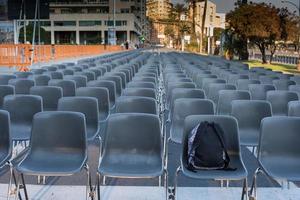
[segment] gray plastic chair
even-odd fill
[[[9,95],[4,98],[3,107],[3,109],[8,111],[10,113],[11,125],[11,136],[13,141],[25,141],[30,139],[32,124],[33,116],[37,113],[43,111],[42,106],[42,99],[40,96],[30,95]]]
[[[0,110],[0,152],[0,173],[1,171],[1,170],[7,163],[11,158],[12,154],[12,143],[10,131],[10,117],[8,112],[4,110]]]
[[[164,168],[163,163],[163,146],[161,136],[160,122],[158,116],[149,114],[133,113],[112,114],[108,119],[102,157],[99,159],[98,176],[98,199],[100,199],[100,177],[103,176],[107,177],[130,178],[153,178],[165,175],[166,198],[167,200],[167,172]]]
[[[249,84],[249,91],[251,95],[251,99],[254,100],[266,100],[266,95],[268,91],[272,91],[276,89],[275,86],[267,84]]]
[[[36,69],[31,69],[30,72],[31,72],[35,75],[41,75],[45,72],[47,72],[47,70],[46,69],[38,68]]]
[[[220,83],[213,83],[209,85],[209,87],[207,97],[213,101],[216,105],[218,104],[219,96],[219,91],[224,90],[236,90],[236,86],[235,85]]]
[[[76,82],[72,80],[66,80],[52,79],[54,80],[50,80],[48,84],[50,86],[54,86],[61,87],[63,91],[63,95],[64,97],[71,96],[75,96]]]
[[[112,72],[121,72],[125,74],[126,76],[126,83],[130,82],[131,80],[131,73],[129,69],[118,69],[115,71]]]
[[[216,78],[217,80],[218,76],[217,75],[209,74],[198,74],[196,78],[196,82],[195,80],[197,86],[200,88],[204,87],[203,86],[203,85],[202,83],[204,78]]]
[[[76,90],[76,96],[80,96],[93,97],[97,99],[98,101],[98,105],[99,111],[98,109],[99,117],[99,121],[105,121],[109,115],[110,113],[109,96],[109,92],[107,88],[103,87],[81,87]]]
[[[90,68],[89,71],[93,72],[95,75],[95,80],[99,77],[103,75],[101,70],[96,68]]]
[[[75,71],[72,69],[68,68],[66,69],[60,70],[60,72],[62,72],[64,76],[69,75],[74,75]]]
[[[35,85],[38,86],[47,86],[49,81],[51,80],[51,77],[48,75],[43,74],[41,75],[35,75],[29,76],[29,79],[31,79],[35,81]]]
[[[100,132],[99,126],[98,103],[97,99],[93,97],[81,97],[78,96],[74,97],[64,97],[60,99],[59,99],[57,111],[70,111],[83,113],[85,115],[86,127],[86,132],[87,140],[91,141],[95,139],[99,134],[99,130]]]
[[[116,97],[116,89],[115,82],[106,80],[94,80],[96,81],[91,81],[87,83],[87,86],[90,87],[104,87],[108,89],[109,93],[109,98],[111,110],[113,107],[114,109]]]
[[[113,81],[115,84],[116,88],[116,92],[117,96],[120,96],[122,91],[122,81],[120,77],[118,76],[110,76],[104,75],[106,76],[99,77],[98,80],[104,80]]]
[[[171,82],[170,84],[169,82],[166,92],[166,106],[168,109],[170,101],[171,97],[171,96],[173,89],[178,88],[196,88],[196,85],[194,83],[186,82]]]
[[[31,74],[32,75],[34,74],[31,72],[14,72],[14,75],[18,76],[16,77],[18,78],[22,78],[20,79],[24,78],[28,78]]]
[[[8,85],[9,80],[14,79],[18,78],[17,77],[16,75],[0,74],[0,85]]]
[[[96,76],[94,72],[89,70],[85,70],[81,72],[75,72],[75,75],[81,75],[86,77],[87,78],[87,82],[91,81],[96,80]]]
[[[135,77],[134,76],[133,81],[137,81],[140,82],[138,81],[143,82],[150,82],[156,85],[156,83],[157,83],[155,78],[151,77]]]
[[[220,115],[229,115],[231,114],[232,106],[231,104],[233,100],[250,100],[251,98],[251,96],[249,92],[248,91],[236,90],[220,90],[219,93],[219,98],[217,108],[217,114]]]
[[[297,85],[296,84],[295,82],[290,80],[285,80],[281,79],[279,80],[273,80],[273,85],[275,86],[276,90],[289,90],[289,86],[293,85]]]
[[[49,71],[51,72],[46,72],[43,74],[50,76],[52,80],[53,79],[63,79],[63,75],[64,76],[62,72],[56,71]]]
[[[289,91],[296,92],[300,98],[300,85],[292,85],[290,86],[289,87]]]
[[[192,115],[213,115],[214,113],[214,106],[212,100],[193,98],[180,98],[176,100],[175,100],[172,112],[171,121],[170,136],[170,140],[176,143],[181,143],[182,141],[183,128],[184,120],[187,116]]]
[[[209,92],[209,86],[212,84],[219,83],[226,84],[226,81],[223,79],[208,78],[204,78],[202,81],[202,87],[206,94],[210,93]]]
[[[54,66],[46,66],[44,67],[43,68],[43,69],[47,69],[46,70],[51,72],[52,71],[53,72],[58,70],[58,67]]]
[[[16,171],[22,175],[20,176],[27,175],[54,176],[69,176],[79,172],[84,168],[87,172],[87,183],[91,183],[91,181],[87,163],[87,147],[84,114],[73,112],[49,112],[43,112],[35,115],[33,121],[32,136],[30,141],[29,148],[24,158],[16,167]],[[18,181],[17,191],[19,191],[20,184]],[[91,186],[89,184],[86,191],[88,192]],[[89,195],[88,193],[86,198],[87,200]]]
[[[300,83],[300,76],[298,75],[296,76],[290,77],[290,80],[294,81],[298,86]]]
[[[182,141],[183,145],[182,152],[180,158],[181,162],[176,172],[174,181],[175,195],[176,195],[177,186],[179,173],[182,172],[186,176],[190,178],[202,180],[235,180],[233,181],[242,180],[243,182],[243,189],[242,196],[244,197],[248,195],[247,186],[247,176],[248,174],[242,159],[239,141],[238,127],[236,119],[230,116],[221,116],[205,115],[203,116],[195,115],[193,116],[189,116],[185,119],[184,124],[183,134]],[[205,121],[212,122],[216,123],[220,125],[224,132],[224,138],[225,144],[227,148],[230,159],[230,167],[236,168],[236,170],[198,170],[194,172],[187,169],[187,161],[188,141],[188,137],[192,129],[193,129],[200,123]]]
[[[34,86],[35,85],[35,81],[27,79],[21,78],[23,79],[19,78],[21,79],[13,79],[9,80],[8,84],[14,86],[15,90],[15,94],[29,94],[29,92],[30,88]]]
[[[288,91],[281,91],[275,90],[277,91],[268,91],[266,100],[270,102],[272,106],[272,112],[274,116],[287,116],[288,114],[288,103],[291,101],[295,101],[299,100],[297,93]]]
[[[127,85],[127,88],[147,88],[156,89],[156,88],[155,84],[154,84],[150,82],[146,82],[132,81],[133,82],[129,82]]]
[[[30,94],[33,95],[41,96],[43,101],[43,111],[56,111],[57,109],[58,101],[63,95],[63,91],[61,87],[51,86],[35,86],[30,89]]]
[[[273,80],[275,80],[279,79],[279,77],[271,76],[261,76],[260,75],[259,80],[261,83],[262,84],[273,84]]]
[[[119,76],[121,78],[122,88],[123,90],[126,86],[126,74],[122,72],[111,72],[104,75],[113,76]]]
[[[266,117],[270,117],[272,116],[272,112],[271,105],[269,102],[260,100],[236,100],[232,101],[232,108],[231,115],[237,119],[238,121],[240,140],[241,145],[252,147],[254,147],[258,146],[260,128],[261,120]]]
[[[263,119],[261,123],[260,139],[259,143],[258,154],[258,158],[259,168],[255,172],[254,176],[251,190],[250,195],[254,190],[254,196],[257,197],[257,192],[256,190],[257,186],[256,182],[258,174],[262,173],[263,174],[270,178],[277,180],[296,181],[300,181],[300,176],[299,169],[300,163],[299,156],[300,152],[299,143],[300,117],[294,117],[278,116],[276,117],[271,117]]]
[[[249,90],[249,85],[252,84],[260,84],[260,81],[258,80],[240,79],[239,78],[236,82],[237,88],[239,90]]]
[[[148,88],[127,88],[123,90],[122,95],[123,96],[137,96],[148,97],[156,99],[156,91],[154,89]]]
[[[65,78],[63,79],[67,80],[71,80],[75,81],[76,85],[76,88],[85,87],[86,87],[87,83],[87,77],[82,75],[67,75],[63,77]]]
[[[228,80],[228,84],[231,84],[236,85],[238,80],[241,79],[247,79],[245,80],[249,79],[249,76],[248,75],[240,74],[230,74],[228,77],[227,82]]]
[[[145,113],[157,115],[157,107],[156,100],[152,98],[146,97],[125,96],[121,96],[116,102],[116,113]]]
[[[288,116],[296,117],[300,117],[300,101],[290,101],[288,104]]]
[[[15,93],[15,91],[13,86],[7,85],[0,85],[0,109],[2,109],[3,105],[3,101],[5,96],[10,95],[16,94]]]

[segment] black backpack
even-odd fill
[[[199,170],[236,170],[229,167],[230,159],[228,155],[224,140],[224,133],[221,127],[216,123],[210,123],[205,121],[195,127],[191,132],[188,137],[188,153],[187,151],[188,159],[188,169],[192,171]]]

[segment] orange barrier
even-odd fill
[[[67,58],[87,56],[94,55],[99,55],[105,53],[120,51],[122,50],[122,46],[88,45],[36,45],[33,51],[32,45],[22,44],[15,45],[5,44],[0,44],[0,66],[13,67],[17,67],[19,71],[27,71],[30,69],[28,68],[32,63],[53,61]],[[33,56],[33,60],[31,64],[31,62]]]

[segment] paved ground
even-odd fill
[[[73,200],[85,198],[85,191],[86,177],[84,172],[70,177],[56,178],[58,177],[48,177],[46,180],[46,185],[37,185],[37,177],[25,177],[31,199],[53,199],[57,200],[62,199],[71,199]],[[153,179],[149,180],[143,179],[139,180],[133,179],[118,179],[106,178],[106,187],[102,187],[101,193],[104,200],[144,200],[155,200],[164,198],[164,191],[163,187],[158,187],[158,179]],[[186,200],[201,199],[213,200],[222,199],[235,200],[240,199],[241,193],[241,182],[230,182],[229,188],[220,188],[220,182],[206,180],[202,181],[192,179],[180,176],[179,181],[178,199]],[[282,189],[278,183],[260,176],[258,180],[259,191],[258,191],[260,199],[266,200],[273,199],[287,200],[291,199],[296,200],[300,199],[300,191],[297,186],[299,184],[291,182],[290,189]],[[179,166],[179,157],[181,150],[181,146],[177,144],[169,143],[169,162],[168,166],[169,176],[169,185],[173,187],[173,179],[176,168]],[[92,182],[95,183],[96,177],[96,170],[98,165],[99,151],[99,146],[98,141],[89,144],[88,153],[89,151],[89,164],[92,176]],[[257,168],[257,165],[255,157],[248,148],[242,148],[242,155],[249,174],[248,180],[250,184],[254,170]],[[7,191],[8,173],[0,174],[0,199],[5,199],[5,195]]]

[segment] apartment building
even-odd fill
[[[147,32],[146,9],[146,5],[145,0],[50,0],[49,8],[50,12],[49,19],[45,20],[41,20],[41,27],[51,34],[51,44],[120,44],[128,40],[129,41],[134,44],[139,43],[140,36],[147,38]],[[27,23],[33,23],[33,20],[27,20]],[[21,26],[17,27],[20,29]]]

